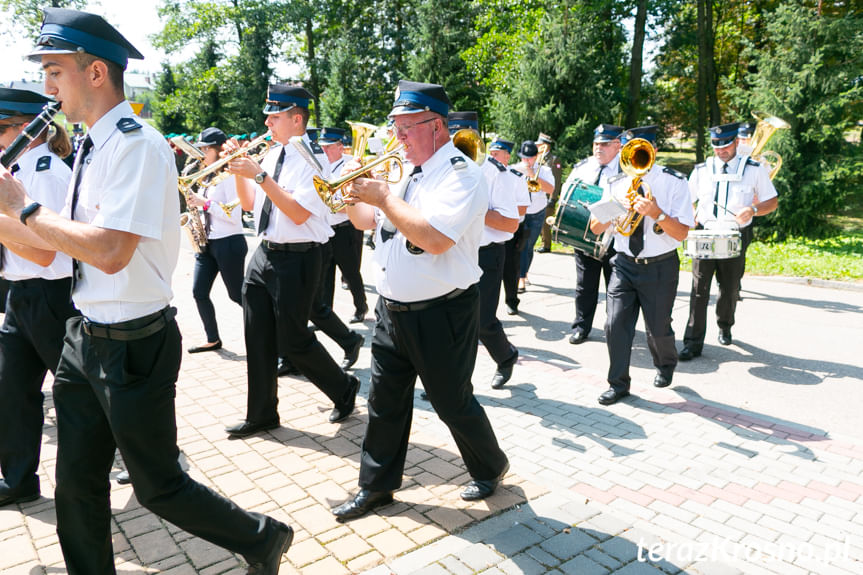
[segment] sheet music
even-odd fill
[[[608,223],[617,218],[626,214],[627,210],[614,198],[607,198],[586,206],[591,214],[599,223],[603,224]]]

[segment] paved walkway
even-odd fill
[[[710,326],[703,357],[680,365],[670,388],[652,388],[652,370],[641,323],[633,351],[633,396],[609,409],[595,402],[603,390],[608,358],[601,329],[605,306],[600,304],[590,341],[577,347],[567,344],[575,270],[571,255],[536,255],[519,317],[500,315],[522,355],[511,383],[500,391],[488,388],[494,365],[481,347],[474,383],[512,465],[500,491],[486,501],[468,504],[457,497],[468,478],[448,432],[418,395],[404,487],[396,493],[397,503],[342,526],[328,511],[356,491],[360,447],[367,417],[369,347],[364,347],[355,371],[363,382],[356,414],[339,426],[325,422],[330,407],[322,394],[301,377],[280,379],[281,429],[242,441],[228,441],[222,428],[243,418],[246,394],[241,312],[218,284],[214,290],[225,349],[219,352],[184,356],[177,396],[179,440],[194,476],[248,508],[275,515],[295,526],[297,534],[280,574],[540,574],[781,573],[848,574],[863,573],[863,401],[860,386],[863,379],[863,292],[860,285],[816,287],[797,282],[745,277],[732,346],[715,345],[716,326]],[[112,486],[114,542],[119,574],[245,574],[243,559],[167,525],[138,505],[130,486]],[[0,573],[14,575],[66,573],[56,536],[53,497],[56,433],[50,389],[47,385],[42,471],[43,498],[33,503],[0,509]],[[202,341],[203,333],[191,295],[192,255],[184,249],[174,281],[179,320],[187,348]],[[689,274],[682,274],[673,321],[679,340],[688,311]],[[337,290],[337,312],[348,318],[352,311],[348,292]],[[358,330],[370,340],[372,317]],[[330,340],[321,339],[337,358],[342,353]]]

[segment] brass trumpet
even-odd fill
[[[227,166],[230,161],[246,155],[259,162],[263,160],[272,145],[268,140],[270,133],[268,132],[250,141],[248,146],[240,148],[198,171],[179,177],[179,185],[181,190],[185,187],[190,188],[194,186],[203,187],[213,186],[230,176]]]
[[[654,199],[648,183],[642,181],[641,177],[649,172],[655,161],[655,149],[650,142],[642,138],[636,138],[627,142],[620,150],[620,164],[621,170],[632,178],[630,187],[626,194],[626,199],[628,203],[628,212],[615,223],[615,230],[622,235],[627,237],[632,235],[644,216],[635,211],[633,206],[638,196],[639,187],[644,190],[644,197],[649,200]]]
[[[360,177],[364,177],[380,165],[391,162],[398,166],[400,176],[396,179],[387,179],[387,183],[396,183],[401,180],[403,173],[403,165],[401,157],[401,151],[404,145],[398,145],[395,149],[366,164],[360,169],[334,180],[329,181],[317,175],[313,176],[313,184],[319,196],[333,214],[345,208],[350,197],[343,189],[347,184]]]

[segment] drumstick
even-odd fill
[[[719,204],[715,201],[711,202],[716,206],[728,213],[736,217],[737,217],[738,214]]]

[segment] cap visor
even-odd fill
[[[727,147],[736,141],[736,137],[733,138],[720,140],[711,140],[711,145],[714,149]]]
[[[263,113],[267,115],[275,114],[283,112],[288,111],[296,107],[296,104],[292,104],[285,106],[279,106],[272,104],[267,103],[263,109]]]
[[[35,48],[29,53],[25,55],[23,59],[33,62],[40,63],[42,56],[52,54],[74,54],[78,52],[77,50],[65,49],[45,45],[43,46],[39,46]]]
[[[615,137],[609,136],[602,135],[604,136],[598,136],[594,137],[593,141],[596,142],[611,142],[619,138]]]
[[[399,115],[403,115],[419,113],[427,111],[423,108],[416,108],[408,106],[399,106],[392,109],[392,110],[388,115],[388,117],[391,117]]]

